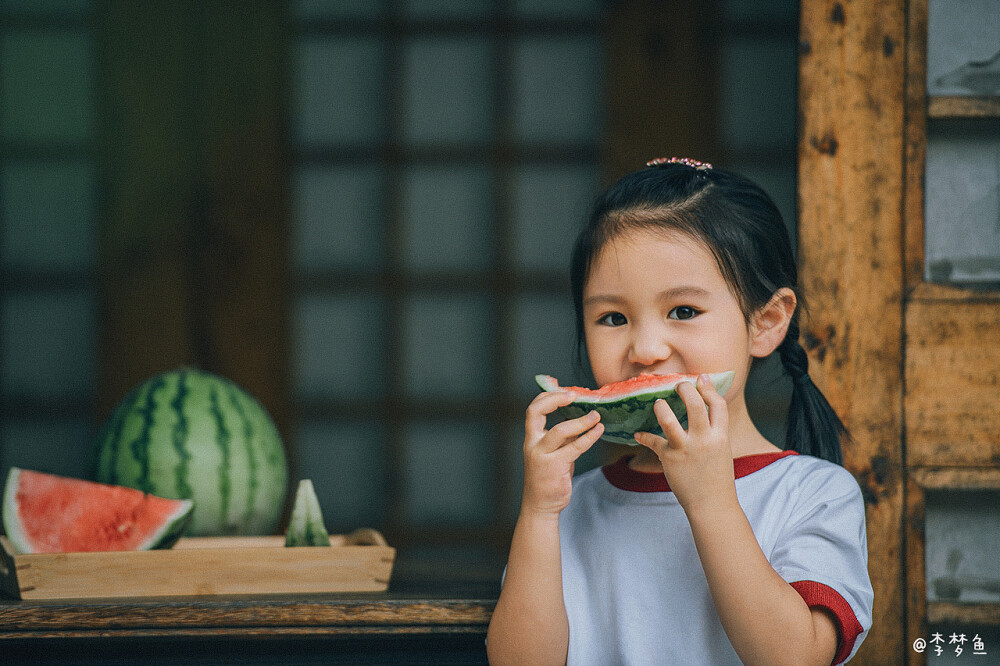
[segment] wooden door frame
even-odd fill
[[[1000,608],[995,604],[928,600],[925,540],[926,495],[941,491],[996,491],[1000,490],[1000,419],[992,397],[996,371],[1000,368],[1000,333],[995,325],[1000,312],[1000,293],[995,289],[977,289],[927,283],[925,277],[925,167],[929,121],[1000,119],[1000,100],[996,97],[951,97],[929,96],[927,85],[928,0],[907,0],[907,60],[903,228],[905,285],[904,317],[905,345],[903,412],[905,428],[905,468],[904,563],[906,586],[905,614],[906,646],[918,637],[928,640],[931,626],[979,626],[1000,624]],[[924,664],[927,656],[908,649],[908,663]]]
[[[1000,117],[998,98],[929,97],[926,84],[927,66],[928,0],[890,0],[878,3],[812,0],[802,4],[800,39],[799,235],[803,285],[813,308],[803,336],[819,383],[852,431],[855,441],[845,452],[846,466],[858,478],[866,498],[870,571],[875,592],[874,625],[858,656],[859,663],[924,663],[924,656],[911,649],[912,640],[927,637],[929,624],[998,625],[1000,614],[997,604],[927,602],[924,519],[927,492],[956,490],[995,491],[1000,488],[1000,420],[992,396],[1000,360],[1000,292],[928,283],[924,277],[924,188],[928,121]]]
[[[231,378],[259,399],[273,416],[289,447],[288,416],[289,299],[288,288],[290,195],[286,175],[288,152],[284,136],[285,65],[288,23],[281,3],[234,5],[218,0],[198,4],[196,12],[187,4],[148,7],[121,0],[99,2],[97,45],[103,212],[97,242],[100,312],[96,418],[101,422],[132,387],[156,373],[182,366],[193,366]]]
[[[875,593],[874,624],[857,657],[858,663],[896,663],[905,658],[903,399],[904,204],[905,150],[906,0],[871,3],[813,0],[801,3],[799,85],[799,149],[798,196],[801,281],[810,306],[803,327],[804,344],[811,359],[811,372],[852,433],[854,441],[845,447],[845,465],[860,482],[866,500],[869,568]]]

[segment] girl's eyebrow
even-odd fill
[[[609,294],[594,294],[583,299],[583,305],[585,306],[597,303],[601,303],[616,304],[620,303],[624,300],[617,296]]]
[[[702,287],[691,285],[684,285],[661,291],[658,295],[659,300],[672,300],[687,297],[702,297],[707,296],[711,293]]]
[[[701,287],[693,285],[683,285],[662,291],[657,294],[657,299],[664,301],[695,297],[704,297],[710,295],[709,291]],[[625,299],[614,294],[594,294],[583,299],[583,305],[592,305],[596,303],[600,303],[617,304],[623,302]]]

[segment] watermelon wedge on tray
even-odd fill
[[[645,375],[605,385],[598,389],[589,389],[571,386],[561,387],[556,379],[548,375],[537,375],[534,380],[546,392],[571,391],[577,394],[578,399],[570,405],[559,409],[559,414],[567,419],[577,418],[593,410],[599,411],[605,430],[602,439],[616,443],[637,446],[638,442],[634,438],[635,432],[644,431],[659,435],[663,434],[653,411],[653,405],[657,399],[662,398],[668,403],[683,427],[687,428],[687,410],[676,390],[678,384],[685,381],[694,383],[699,375],[678,373],[666,375]],[[734,380],[733,370],[708,375],[720,394],[725,395]]]
[[[317,547],[330,546],[330,538],[323,519],[322,511],[311,480],[304,479],[299,482],[296,493],[292,512],[286,534],[285,547]]]
[[[2,516],[7,538],[19,554],[38,553],[142,550],[171,547],[180,537],[191,519],[194,505],[191,500],[165,499],[126,487],[104,484],[12,467],[8,473],[3,500]]]

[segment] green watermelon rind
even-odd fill
[[[676,391],[676,386],[683,381],[694,382],[696,375],[691,375],[617,399],[605,397],[594,399],[583,398],[565,407],[559,408],[558,412],[564,419],[574,419],[596,410],[605,429],[601,438],[610,442],[632,446],[639,446],[633,434],[643,431],[662,436],[663,432],[653,410],[653,405],[657,399],[663,398],[677,417],[682,427],[687,428],[687,408]],[[732,370],[708,375],[720,395],[725,395],[731,386],[735,375]],[[549,375],[536,375],[535,380],[542,389],[549,392],[565,390]]]
[[[18,553],[32,552],[27,543],[27,539],[21,526],[21,522],[17,514],[16,489],[21,470],[16,467],[11,467],[7,476],[4,493],[2,511],[2,519],[7,539]]]
[[[36,552],[23,529],[16,498],[17,492],[20,482],[21,468],[11,466],[5,484],[2,512],[2,519],[7,539],[18,553],[26,554]],[[175,500],[179,503],[177,510],[163,521],[162,526],[150,534],[135,550],[169,549],[180,539],[192,519],[194,512],[194,502],[190,500]]]
[[[320,506],[311,480],[305,479],[299,482],[296,493],[292,512],[286,534],[286,547],[326,547],[330,546],[329,534],[325,526]]]

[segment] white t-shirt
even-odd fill
[[[626,459],[575,477],[571,502],[560,517],[563,588],[570,633],[568,660],[569,665],[740,664],[715,610],[686,516],[663,475],[631,471]],[[801,594],[810,607],[825,607],[835,615],[839,636],[836,664],[853,656],[871,625],[873,593],[868,574],[864,506],[858,483],[844,468],[820,459],[789,452],[740,457],[734,461],[737,495],[761,548],[775,570]]]

